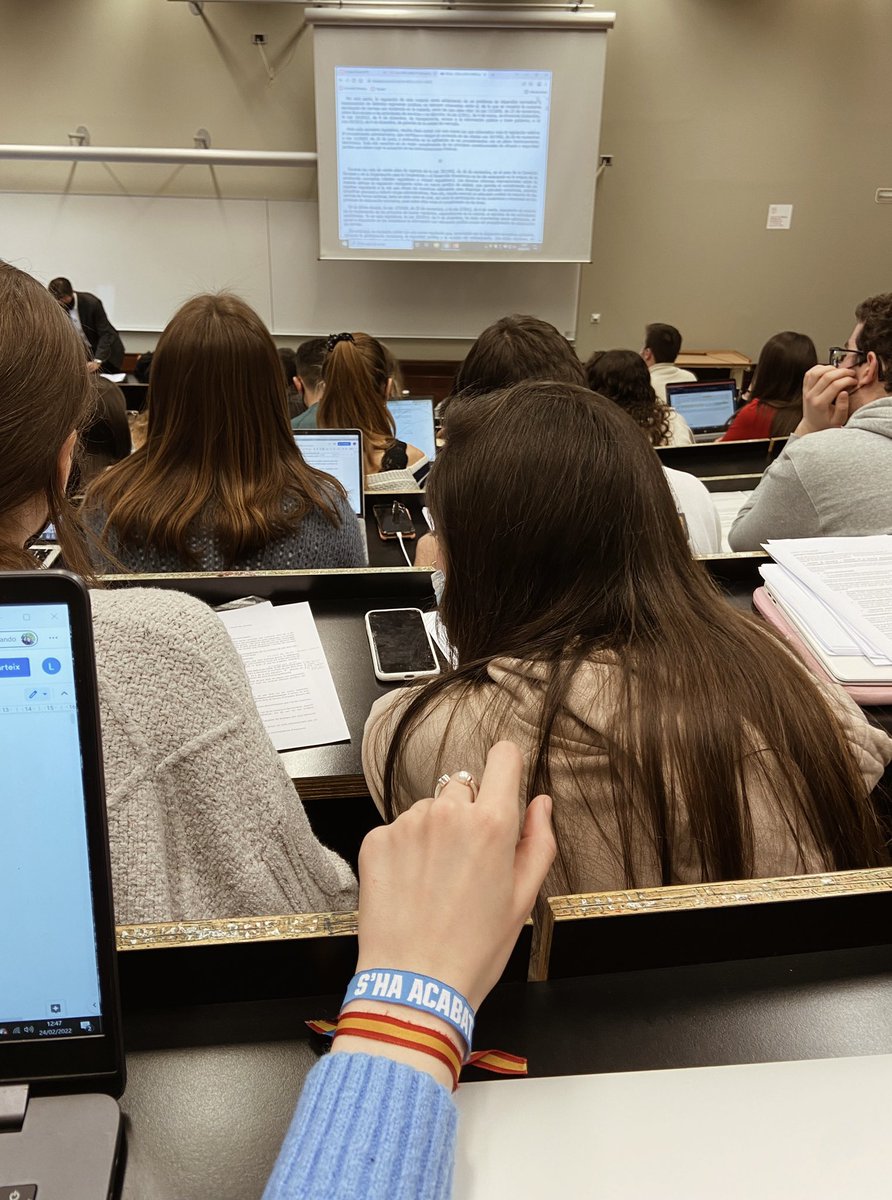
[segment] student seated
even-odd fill
[[[811,367],[803,382],[803,415],[779,457],[769,467],[736,518],[727,538],[734,551],[754,550],[770,539],[892,534],[892,511],[888,500],[892,486],[892,292],[866,298],[856,309],[856,324],[845,345],[831,348],[829,364]]]
[[[681,444],[694,441],[688,425],[681,416],[658,401],[643,360],[635,352],[618,350],[595,353],[586,365],[588,387],[623,407],[642,429],[652,445]],[[663,466],[664,472],[675,499],[677,509],[693,553],[703,555],[720,553],[722,540],[721,523],[715,506],[704,484],[692,474]],[[677,437],[678,442],[669,442],[662,439]]]
[[[284,380],[276,348],[258,315],[236,295],[222,294],[196,296],[178,311],[162,334],[154,355],[148,394],[146,439],[141,448],[93,482],[85,497],[84,518],[96,537],[92,557],[98,570],[136,572],[350,568],[366,562],[364,537],[343,489],[334,479],[307,465],[295,444],[289,422]]]
[[[691,372],[674,365],[682,347],[682,337],[677,327],[664,323],[651,323],[646,326],[644,345],[640,355],[648,368],[652,385],[660,402],[667,403],[667,385],[688,382],[696,382],[696,376]]]
[[[295,372],[294,383],[303,404],[302,412],[292,417],[292,425],[293,429],[308,428],[316,428],[316,407],[324,389],[322,370],[326,354],[327,338],[318,337],[303,341],[294,353]]]
[[[892,757],[892,738],[871,724],[842,689],[819,683],[759,619],[734,610],[689,552],[660,463],[637,426],[617,406],[580,387],[539,382],[449,405],[445,451],[433,466],[426,494],[438,533],[445,584],[439,611],[458,665],[424,686],[389,693],[374,704],[365,730],[363,761],[370,792],[388,820],[432,790],[439,775],[462,767],[479,778],[488,746],[503,737],[518,743],[528,764],[523,790],[525,800],[545,791],[553,797],[558,854],[545,886],[547,895],[871,867],[889,862],[882,829],[868,796]]]
[[[394,423],[386,403],[394,391],[394,381],[390,371],[395,360],[381,343],[365,332],[333,334],[328,340],[322,370],[320,400],[294,423],[295,428],[358,429],[362,432],[366,477],[386,472],[407,470],[422,479],[430,465],[426,455],[417,447],[396,439]]]
[[[591,390],[614,400],[643,428],[654,446],[689,445],[694,443],[693,433],[682,415],[658,399],[647,368],[639,353],[627,350],[616,350],[594,352],[585,365],[587,383]]]
[[[536,317],[524,314],[514,314],[500,319],[485,329],[473,344],[461,365],[454,380],[453,393],[467,398],[487,394],[513,384],[536,379],[549,379],[586,386],[583,367],[568,340],[552,325]]]
[[[280,347],[277,352],[279,357],[285,382],[288,403],[289,417],[292,421],[305,411],[306,405],[304,398],[298,384],[296,354],[292,349]]]
[[[516,315],[503,318],[484,331],[473,345],[456,376],[453,396],[471,399],[523,381],[549,380],[586,386],[586,374],[573,349],[555,327],[534,317]],[[692,551],[697,554],[718,553],[721,549],[721,527],[717,512],[704,485],[695,477],[683,472],[664,468],[675,498],[679,515],[687,530]],[[431,535],[424,535],[416,548],[415,565],[438,566],[436,539]],[[443,404],[444,414],[452,401],[451,396]]]
[[[787,330],[771,337],[762,348],[747,396],[747,403],[738,410],[720,441],[786,437],[794,431],[802,418],[802,389],[805,373],[817,364],[817,354],[813,341],[806,335]]]
[[[206,605],[177,591],[134,589],[91,592],[116,913],[117,922],[164,921],[354,908],[356,884],[348,865],[316,840],[293,786],[260,720],[240,659],[222,623]],[[89,377],[79,336],[60,307],[35,280],[12,267],[0,263],[0,427],[5,454],[0,462],[0,570],[36,569],[36,562],[24,547],[31,536],[52,520],[68,567],[90,579],[90,565],[76,514],[64,495],[79,430],[88,418],[91,405]]]
[[[117,385],[100,375],[94,374],[93,410],[91,419],[81,434],[81,450],[70,488],[79,493],[98,475],[110,466],[131,454],[131,431],[128,419],[124,395]]]

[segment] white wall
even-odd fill
[[[892,37],[887,0],[614,0],[618,23],[609,37],[602,150],[615,158],[601,182],[595,221],[595,262],[583,270],[578,343],[583,356],[596,346],[639,345],[645,321],[667,320],[679,325],[689,346],[731,346],[755,354],[766,337],[782,328],[802,329],[822,347],[847,335],[855,302],[873,292],[892,288],[892,207],[873,204],[875,187],[892,185],[892,104],[888,98]],[[207,4],[202,19],[169,0],[0,0],[0,142],[62,143],[77,124],[89,126],[94,144],[190,145],[196,128],[207,127],[216,146],[297,150],[314,149],[311,34],[297,38],[303,10],[293,4]],[[0,189],[302,199],[315,193],[314,170],[0,163]],[[458,356],[463,342],[393,343],[398,354]],[[770,202],[795,204],[790,232],[764,230]],[[252,32],[265,32],[278,77],[269,85],[258,51],[251,44]],[[15,255],[15,229],[0,229],[0,255]],[[579,154],[586,154],[586,130],[579,130]],[[603,314],[599,328],[587,323],[592,311]]]

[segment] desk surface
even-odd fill
[[[718,368],[716,367],[745,368],[750,366],[754,363],[746,354],[733,350],[689,350],[685,349],[680,352],[675,361],[675,365],[688,369],[695,369],[699,367]]]
[[[779,957],[505,987],[489,998],[480,1011],[477,1041],[527,1055],[535,1077],[892,1053],[892,946]],[[128,1156],[122,1200],[238,1200],[258,1198],[291,1115],[300,1086],[316,1057],[299,1024],[304,1017],[333,1011],[323,1002],[260,1002],[130,1019],[126,1027],[128,1082],[122,1105],[128,1119]]]

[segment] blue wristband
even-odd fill
[[[449,1024],[459,1033],[470,1053],[472,1043],[475,1013],[464,996],[442,982],[424,975],[400,970],[376,968],[358,973],[350,980],[344,1000],[344,1004],[359,1000],[369,1000],[390,1003],[435,1015]]]

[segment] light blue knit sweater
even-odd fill
[[[327,1054],[309,1073],[290,1126],[262,1200],[447,1200],[451,1194],[458,1113],[447,1090],[426,1073],[387,1058],[357,1053]]]

